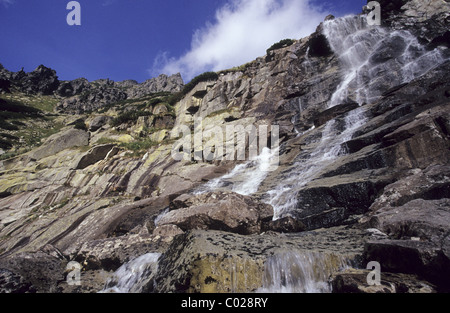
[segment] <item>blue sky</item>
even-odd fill
[[[81,26],[69,26],[65,20],[69,12],[66,7],[69,0],[0,0],[0,64],[12,71],[19,71],[23,66],[25,71],[31,71],[41,64],[55,69],[61,81],[84,77],[91,81],[102,78],[109,78],[116,81],[134,79],[140,82],[162,73],[169,74],[180,72],[186,82],[194,76],[208,70],[220,70],[243,64],[265,54],[265,50],[273,43],[285,38],[299,39],[310,34],[328,13],[338,16],[360,12],[366,0],[335,1],[329,0],[103,0],[79,0],[81,7]]]

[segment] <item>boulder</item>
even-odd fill
[[[107,144],[101,145],[95,147],[91,149],[82,156],[78,163],[74,168],[78,170],[80,169],[84,169],[87,167],[107,158],[112,157],[119,152],[119,148],[112,144]]]
[[[76,255],[74,260],[82,264],[84,270],[96,270],[115,271],[123,264],[135,258],[148,252],[162,252],[167,247],[167,243],[164,243],[160,237],[149,234],[146,227],[141,227],[134,232],[123,236],[95,240],[84,243]]]
[[[340,270],[341,266],[351,264],[359,264],[359,259],[363,251],[363,241],[368,238],[364,231],[339,227],[299,234],[279,235],[270,234],[254,235],[242,235],[219,231],[213,231],[193,230],[175,237],[169,248],[160,258],[158,264],[158,272],[155,278],[156,284],[156,292],[166,293],[175,292],[200,293],[245,293],[259,291],[280,292],[292,287],[298,287],[300,291],[306,289],[302,283],[312,284],[314,287],[327,289],[328,275]],[[285,281],[280,277],[286,277]]]
[[[429,241],[421,241],[414,238],[411,240],[380,240],[370,241],[366,244],[364,258],[367,262],[376,261],[380,263],[382,268],[386,271],[399,273],[414,274],[436,285],[438,291],[447,293],[450,289],[450,285],[447,278],[450,276],[450,260],[449,256],[450,240],[447,236],[441,244],[441,246]]]
[[[53,256],[41,251],[29,252],[20,253],[0,259],[0,271],[2,274],[5,285],[1,284],[2,288],[8,288],[12,292],[35,292],[52,293],[57,291],[56,286],[58,282],[64,280],[65,265],[68,264],[66,260]]]
[[[107,124],[112,118],[108,116],[97,116],[90,122],[89,127],[89,131],[94,132],[95,132]]]
[[[23,277],[9,270],[5,269],[0,269],[0,294],[5,293],[32,293],[36,292],[36,290],[31,283],[26,281]]]
[[[245,196],[230,192],[214,192],[188,197],[184,196],[180,199],[174,199],[178,206],[184,206],[184,208],[172,211],[162,217],[159,221],[158,225],[162,225],[173,224],[185,231],[193,229],[205,229],[221,230],[245,234],[261,233],[264,224],[270,221],[273,215],[273,210],[270,205],[264,204],[249,196]]]
[[[368,285],[367,278],[370,273],[370,270],[365,270],[349,268],[332,276],[332,292],[335,293],[436,293],[436,287],[432,284],[426,281],[420,280],[417,276],[413,275],[384,272],[380,273],[381,278],[380,285]]]
[[[89,133],[85,131],[71,128],[51,136],[46,140],[42,146],[31,152],[30,156],[32,159],[39,160],[49,156],[54,155],[66,149],[77,147],[87,146],[89,143]]]

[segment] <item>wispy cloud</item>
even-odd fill
[[[311,5],[309,0],[229,0],[227,4],[217,10],[215,20],[201,29],[196,30],[192,38],[190,50],[185,54],[179,57],[170,56],[170,52],[162,52],[154,61],[154,65],[150,72],[154,75],[158,73],[171,74],[181,72],[185,80],[189,80],[194,76],[205,71],[211,70],[216,71],[243,64],[265,54],[266,49],[275,42],[286,38],[299,39],[312,33],[325,16],[319,9]]]
[[[0,4],[5,5],[3,6],[7,7],[15,2],[15,0],[0,0]]]

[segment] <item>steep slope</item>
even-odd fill
[[[197,84],[183,89],[179,76],[159,78],[139,85],[132,81],[117,83],[107,80],[90,83],[84,79],[52,85],[54,73],[40,68],[59,100],[59,115],[67,126],[48,138],[41,146],[17,157],[1,161],[0,190],[0,272],[3,283],[14,291],[97,292],[120,266],[142,255],[138,260],[149,260],[146,276],[129,289],[151,292],[248,292],[257,290],[284,291],[346,291],[353,284],[361,284],[361,272],[336,273],[345,265],[364,269],[369,260],[381,262],[383,270],[393,272],[382,285],[393,287],[371,291],[448,291],[450,209],[448,205],[450,132],[449,101],[450,96],[448,35],[449,3],[437,0],[425,7],[414,1],[382,1],[384,27],[368,27],[364,15],[337,19],[329,16],[311,36],[295,41],[245,65],[199,79]],[[208,161],[204,158],[175,161],[171,153],[184,125],[191,131],[238,125],[278,125],[281,147],[263,153],[254,161]],[[23,73],[6,73],[3,86],[23,92],[40,93],[45,89]],[[64,280],[68,261],[78,261],[83,267],[81,286],[69,286]],[[134,263],[117,272],[106,286],[111,289]],[[279,167],[274,171],[265,170],[274,154],[279,154]],[[192,156],[198,156],[202,147],[193,145]],[[396,280],[399,276],[411,283],[400,286]],[[262,140],[269,143],[273,126]],[[288,279],[279,277],[280,273],[293,273]],[[47,270],[32,271],[34,267],[43,265]],[[331,286],[327,280],[333,275],[335,282]],[[239,146],[233,137],[232,146]]]

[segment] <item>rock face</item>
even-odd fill
[[[207,293],[216,292],[249,292],[271,290],[278,287],[293,288],[297,287],[302,288],[301,281],[312,276],[312,284],[319,283],[322,274],[337,271],[341,266],[358,263],[358,256],[361,252],[359,243],[367,236],[364,232],[353,229],[346,233],[340,228],[314,232],[307,234],[300,234],[283,237],[264,235],[243,236],[225,232],[211,231],[192,231],[176,237],[166,253],[161,256],[155,282],[157,292],[203,292]],[[298,271],[294,276],[298,281],[276,281],[275,276],[279,275],[278,271]],[[303,270],[293,268],[284,260],[289,260],[292,255],[304,260],[305,264]],[[315,260],[324,266],[317,271],[314,270]]]
[[[58,110],[65,113],[79,113],[96,110],[100,108],[107,107],[119,102],[129,99],[138,99],[152,94],[164,92],[174,93],[180,91],[184,84],[180,74],[170,76],[162,75],[148,80],[140,84],[135,81],[130,81],[116,82],[109,80],[100,80],[90,83],[84,79],[75,79],[77,80],[62,83],[56,93],[58,95],[65,98],[58,104]]]
[[[69,148],[87,146],[89,142],[89,134],[83,130],[75,129],[69,129],[65,131],[49,137],[46,141],[42,146],[32,153],[31,158],[38,160],[42,159],[49,156],[56,154],[59,152]]]
[[[208,193],[191,197],[182,196],[174,200],[174,203],[178,209],[172,211],[163,216],[159,221],[157,225],[165,225],[172,224],[177,226],[184,231],[195,229],[211,230],[220,230],[243,234],[249,234],[260,233],[264,227],[264,224],[270,221],[273,216],[273,211],[270,205],[260,203],[251,197],[227,192],[222,193]]]
[[[107,284],[113,289],[136,264],[145,269],[138,274],[143,284],[126,289],[145,292],[449,292],[449,200],[450,98],[448,32],[448,3],[441,0],[428,1],[426,6],[415,0],[381,1],[384,27],[369,28],[364,17],[327,18],[311,36],[296,41],[242,66],[217,73],[214,78],[196,85],[175,103],[169,103],[168,94],[181,90],[183,83],[179,75],[158,77],[140,84],[135,81],[114,82],[108,79],[89,82],[83,79],[58,83],[54,72],[41,66],[30,75],[22,71],[13,74],[0,66],[2,92],[56,93],[60,111],[71,114],[58,116],[61,125],[71,125],[45,140],[40,147],[0,162],[0,289],[6,292],[98,292]],[[180,138],[180,129],[204,130],[239,126],[278,125],[280,131],[279,166],[272,171],[265,171],[271,151],[252,161],[208,160],[203,156],[177,162],[172,156],[174,146]],[[71,260],[83,266],[81,287],[67,286],[65,268]],[[372,261],[380,262],[382,269],[381,286],[367,286],[365,266]],[[202,147],[196,146],[184,152],[199,156]],[[261,138],[261,143],[272,141],[270,131]],[[223,140],[234,147],[238,145],[234,137]],[[103,113],[88,114],[95,109],[104,109]],[[201,117],[202,125],[194,123]]]

